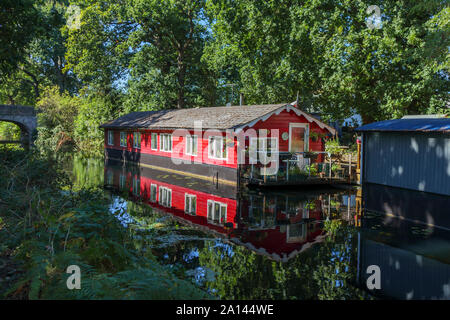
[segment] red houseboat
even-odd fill
[[[224,184],[239,185],[246,171],[249,177],[250,166],[253,175],[253,165],[263,164],[264,168],[264,175],[277,177],[277,171],[266,173],[265,167],[276,165],[277,169],[283,166],[283,159],[280,155],[296,156],[302,158],[304,153],[324,151],[324,140],[336,134],[335,129],[297,108],[292,104],[271,104],[263,105],[232,106],[139,112],[130,113],[100,126],[105,130],[105,158],[137,163],[145,167],[207,180]],[[323,161],[323,155],[319,155],[317,162]]]

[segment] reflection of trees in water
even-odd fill
[[[265,276],[271,273],[271,264],[267,262],[265,258],[255,254],[240,246],[233,246],[233,255],[228,254],[226,246],[218,247],[211,244],[200,250],[199,255],[199,261],[201,265],[210,269],[215,273],[215,281],[211,282],[206,282],[206,287],[211,290],[215,290],[217,295],[225,299],[243,299],[270,298],[272,297],[268,291],[274,284],[272,278]]]
[[[356,230],[342,223],[334,222],[325,227],[332,234],[322,243],[314,246],[285,263],[272,261],[241,246],[233,246],[233,256],[231,257],[221,248],[206,246],[199,251],[199,260],[201,265],[214,271],[216,276],[214,281],[207,282],[206,287],[210,290],[214,290],[219,297],[226,299],[358,299],[366,297],[365,293],[353,286],[356,276]]]
[[[73,161],[72,171],[74,187],[77,189],[102,187],[104,178],[104,160],[100,158],[92,158],[88,159],[80,156],[74,156]]]

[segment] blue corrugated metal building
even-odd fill
[[[383,121],[365,125],[356,129],[362,136],[361,182],[378,184],[382,185],[445,195],[450,195],[450,118],[415,118],[411,119],[400,119]]]

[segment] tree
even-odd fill
[[[9,104],[26,104],[33,105],[37,102],[44,87],[48,86],[57,85],[61,93],[67,91],[74,94],[78,89],[78,82],[72,72],[66,68],[66,59],[65,61],[66,47],[65,43],[66,38],[61,29],[66,23],[65,17],[67,5],[62,2],[56,1],[39,2],[33,7],[36,15],[39,17],[39,24],[36,25],[31,33],[34,34],[32,38],[20,48],[22,56],[15,62],[15,68],[13,69],[1,79],[3,84],[0,89],[0,99]]]
[[[129,97],[126,102],[124,111],[172,108],[182,108],[186,106],[194,106],[215,98],[208,90],[214,90],[210,74],[200,63],[204,44],[207,39],[207,33],[204,24],[204,2],[195,0],[187,1],[174,0],[163,2],[152,0],[125,0],[117,2],[92,0],[75,2],[82,7],[82,21],[80,30],[70,30],[68,58],[75,72],[85,81],[103,88],[121,87],[128,90]]]
[[[29,42],[33,39],[40,30],[40,16],[38,11],[35,6],[36,1],[30,0],[2,0],[0,4],[0,19],[1,23],[0,28],[0,70],[3,76],[13,71],[19,62],[23,60],[25,54],[24,49]]]
[[[73,138],[77,147],[83,154],[87,154],[91,156],[103,156],[104,138],[104,131],[99,128],[100,125],[106,122],[118,117],[117,110],[117,105],[120,105],[123,97],[121,93],[116,91],[103,96],[96,92],[88,92],[85,88],[81,93],[79,101],[77,118],[74,121],[74,127]]]
[[[300,81],[301,73],[299,69],[295,73],[286,59],[289,52],[296,44],[290,42],[290,30],[292,22],[291,13],[291,1],[255,1],[245,0],[232,2],[211,0],[207,2],[208,15],[211,20],[213,35],[213,41],[207,44],[203,60],[208,63],[210,67],[221,75],[221,83],[226,84],[237,84],[236,90],[243,92],[247,103],[270,103],[294,100],[296,93],[296,86]],[[239,95],[235,95],[232,103],[237,103]],[[303,60],[299,67],[306,68]]]
[[[71,69],[83,83],[91,89],[106,95],[113,90],[114,86],[126,76],[130,53],[126,42],[129,34],[134,27],[133,23],[124,20],[126,5],[126,0],[116,1],[78,0],[71,3],[80,7],[80,24],[79,28],[64,28],[68,35],[67,42],[67,52],[66,57],[68,61],[67,69]]]
[[[73,148],[76,146],[74,138],[74,124],[78,114],[78,107],[80,104],[80,99],[76,97],[72,97],[66,92],[61,94],[58,87],[54,86],[45,89],[42,94],[37,106],[41,111],[38,115],[38,137],[36,144],[42,152],[54,152],[62,150],[65,151],[73,151]]]

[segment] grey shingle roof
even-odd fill
[[[126,129],[165,128],[171,129],[174,128],[194,128],[194,121],[202,121],[202,129],[230,129],[239,127],[266,115],[287,105],[287,103],[281,104],[254,105],[242,106],[232,106],[218,107],[196,108],[155,111],[133,112],[114,120],[101,125],[100,128],[122,128]]]

